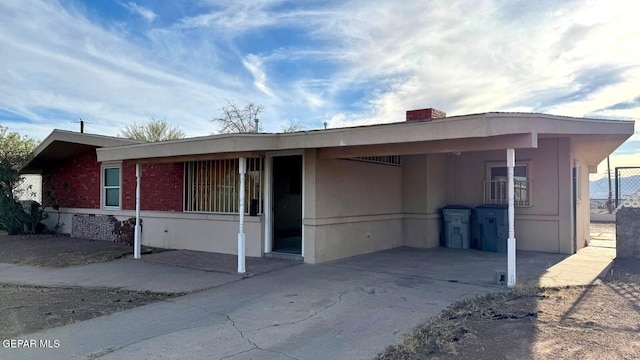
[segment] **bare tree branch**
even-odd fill
[[[248,102],[244,108],[240,108],[235,102],[226,100],[227,104],[220,109],[221,113],[219,117],[212,119],[213,122],[219,125],[218,133],[249,133],[256,132],[255,125],[255,121],[263,110],[263,106],[255,103]]]
[[[291,122],[281,127],[283,133],[288,133],[297,132],[303,130],[303,129],[302,125],[298,122],[297,121],[295,122]]]

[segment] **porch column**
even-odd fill
[[[271,194],[272,192],[271,188],[272,178],[272,163],[273,157],[265,156],[264,161],[264,193],[263,197],[264,201],[264,208],[263,212],[264,216],[264,237],[265,241],[264,246],[264,253],[272,253],[272,221],[271,219],[272,215]]]
[[[141,230],[140,221],[141,183],[141,166],[138,162],[136,165],[136,189],[135,212],[135,216],[134,241],[134,259],[140,259],[141,255]]]
[[[507,286],[513,288],[516,284],[516,243],[514,225],[514,177],[515,155],[515,149],[507,149],[507,170],[508,184],[507,188],[508,194],[508,224],[507,255],[508,264],[507,271]]]
[[[239,222],[238,245],[238,273],[243,274],[245,273],[245,242],[244,225],[245,203],[245,185],[246,163],[246,158],[241,157],[239,160],[239,172],[240,176],[239,193]]]

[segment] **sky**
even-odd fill
[[[80,119],[84,119],[86,132],[115,136],[127,124],[162,118],[184,130],[189,137],[216,133],[215,119],[229,100],[243,107],[248,101],[265,106],[260,118],[265,131],[278,132],[289,123],[298,123],[306,129],[355,125],[404,121],[405,110],[432,107],[445,111],[448,116],[491,111],[539,112],[559,115],[640,120],[640,2],[627,0],[581,1],[479,0],[460,1],[334,0],[285,1],[189,0],[158,1],[4,0],[0,1],[0,125],[42,141],[54,128],[78,131]],[[640,125],[634,136],[613,154],[613,166],[640,165]]]

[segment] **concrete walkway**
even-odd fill
[[[0,263],[0,277],[3,283],[49,286],[113,287],[131,290],[175,293],[192,292],[214,287],[241,279],[242,277],[235,275],[225,274],[145,262],[131,259],[121,259],[108,262],[61,268],[49,268]]]
[[[591,223],[591,238],[588,246],[580,250],[575,254],[567,258],[546,270],[537,280],[537,285],[543,287],[560,287],[578,285],[589,285],[597,282],[606,275],[613,262],[616,257],[616,247],[615,224]]]
[[[493,270],[503,268],[506,263],[505,254],[446,249],[418,249],[401,248],[320,265],[297,265],[170,300],[156,303],[42,332],[26,335],[20,338],[60,340],[60,348],[7,349],[0,347],[0,359],[183,359],[371,359],[409,332],[460,298],[503,289],[492,284]],[[564,257],[556,254],[519,253],[521,274],[535,274]]]

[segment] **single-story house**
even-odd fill
[[[589,243],[589,173],[594,173],[598,164],[634,133],[634,121],[589,119],[529,113],[487,113],[448,117],[436,109],[408,110],[406,122],[284,133],[223,134],[152,143],[56,130],[35,150],[33,158],[22,173],[42,173],[47,187],[54,189],[61,216],[51,216],[47,221],[64,223],[60,231],[71,233],[78,215],[94,215],[81,226],[98,228],[105,216],[123,221],[136,217],[136,208],[142,222],[141,243],[150,246],[237,254],[239,225],[242,219],[246,255],[259,257],[272,252],[297,253],[307,263],[318,263],[402,246],[428,248],[441,245],[441,209],[450,204],[473,206],[508,202],[507,153],[516,154],[513,166],[516,249],[571,254]]]

